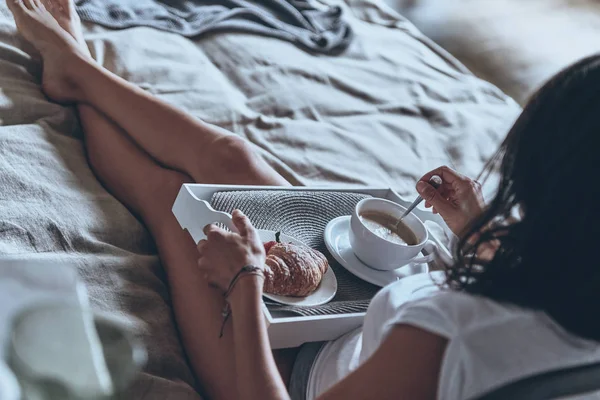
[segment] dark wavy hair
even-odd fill
[[[600,340],[600,54],[582,60],[562,71],[540,88],[525,107],[496,154],[484,169],[483,176],[498,170],[500,177],[498,191],[485,210],[461,236],[455,257],[456,263],[446,271],[446,283],[450,288],[547,313],[552,319],[572,333],[589,339]],[[483,244],[493,244],[498,248],[491,260],[483,262],[472,257]],[[522,211],[522,219],[511,223],[511,217],[519,207]]]

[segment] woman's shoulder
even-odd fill
[[[378,293],[371,303],[370,309],[386,309],[391,312],[407,309],[421,309],[425,308],[436,309],[446,312],[458,312],[464,314],[483,312],[488,313],[512,313],[518,310],[514,307],[499,303],[481,296],[477,296],[462,292],[443,289],[444,275],[440,270],[435,272],[419,274],[407,277],[387,286]]]
[[[441,324],[442,320],[448,327],[452,326],[455,331],[459,330],[463,331],[489,325],[508,323],[512,320],[529,320],[541,317],[539,312],[527,309],[510,304],[503,303],[482,296],[445,289],[441,289],[423,296],[405,303],[402,307],[398,308],[398,319],[408,315],[412,317],[433,318]]]
[[[419,297],[405,304],[405,308],[426,308],[437,309],[447,315],[461,316],[461,319],[467,319],[480,318],[481,314],[489,316],[494,315],[521,315],[530,311],[513,305],[498,302],[492,299],[486,297],[458,291],[446,289],[440,289],[430,293],[426,296]]]
[[[403,323],[414,325],[441,335],[445,337],[452,337],[469,330],[474,330],[484,326],[509,323],[518,320],[535,320],[540,317],[540,313],[508,304],[504,304],[485,297],[440,288],[441,275],[418,277],[406,282],[400,281],[385,288],[374,300],[370,308],[370,314],[378,314],[378,322],[389,327]]]

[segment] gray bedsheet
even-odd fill
[[[410,23],[374,1],[358,0],[342,4],[356,37],[346,53],[335,58],[310,55],[287,42],[246,34],[218,34],[194,42],[176,35],[144,28],[115,31],[88,26],[87,39],[94,56],[106,67],[147,90],[205,120],[249,139],[260,153],[289,180],[297,185],[364,184],[393,187],[403,194],[413,195],[414,180],[429,168],[448,163],[468,174],[477,173],[519,111],[518,106],[493,86],[478,79],[416,31]],[[150,236],[139,222],[98,183],[87,164],[81,140],[81,131],[72,109],[50,103],[40,91],[40,64],[24,52],[27,48],[15,34],[15,28],[5,4],[1,4],[0,17],[0,252],[33,259],[42,257],[60,262],[66,257],[76,260],[95,307],[138,317],[150,354],[149,364],[130,394],[130,399],[198,399],[192,374],[186,363],[171,312],[165,277]]]
[[[326,54],[337,54],[347,48],[352,38],[352,31],[345,22],[339,7],[323,8],[315,8],[306,0],[263,0],[259,1],[231,0],[78,0],[77,12],[83,20],[102,25],[111,28],[129,28],[142,26],[151,27],[192,38],[196,38],[216,32],[240,32],[257,34],[291,42],[311,52]]]

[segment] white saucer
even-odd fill
[[[350,228],[350,216],[344,216],[333,219],[329,222],[325,229],[324,236],[324,240],[328,250],[337,261],[350,272],[356,276],[368,282],[378,286],[383,287],[400,279],[419,273],[428,272],[428,268],[427,264],[409,264],[392,271],[380,271],[370,268],[357,258],[350,245],[348,232]]]
[[[337,280],[333,271],[332,268],[328,268],[318,288],[312,293],[307,296],[303,297],[280,296],[278,295],[263,293],[264,297],[273,301],[287,305],[298,306],[313,306],[325,304],[331,300],[335,295],[337,291]],[[275,240],[275,231],[263,230],[258,230],[259,235],[262,243]],[[301,246],[307,246],[299,240],[281,233],[280,237],[280,241],[290,243]]]

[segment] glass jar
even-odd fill
[[[146,361],[146,351],[142,344],[124,324],[106,314],[101,314],[69,304],[61,303],[52,303],[39,305],[25,309],[14,318],[12,326],[8,352],[8,363],[21,385],[22,400],[98,400],[121,399]]]

